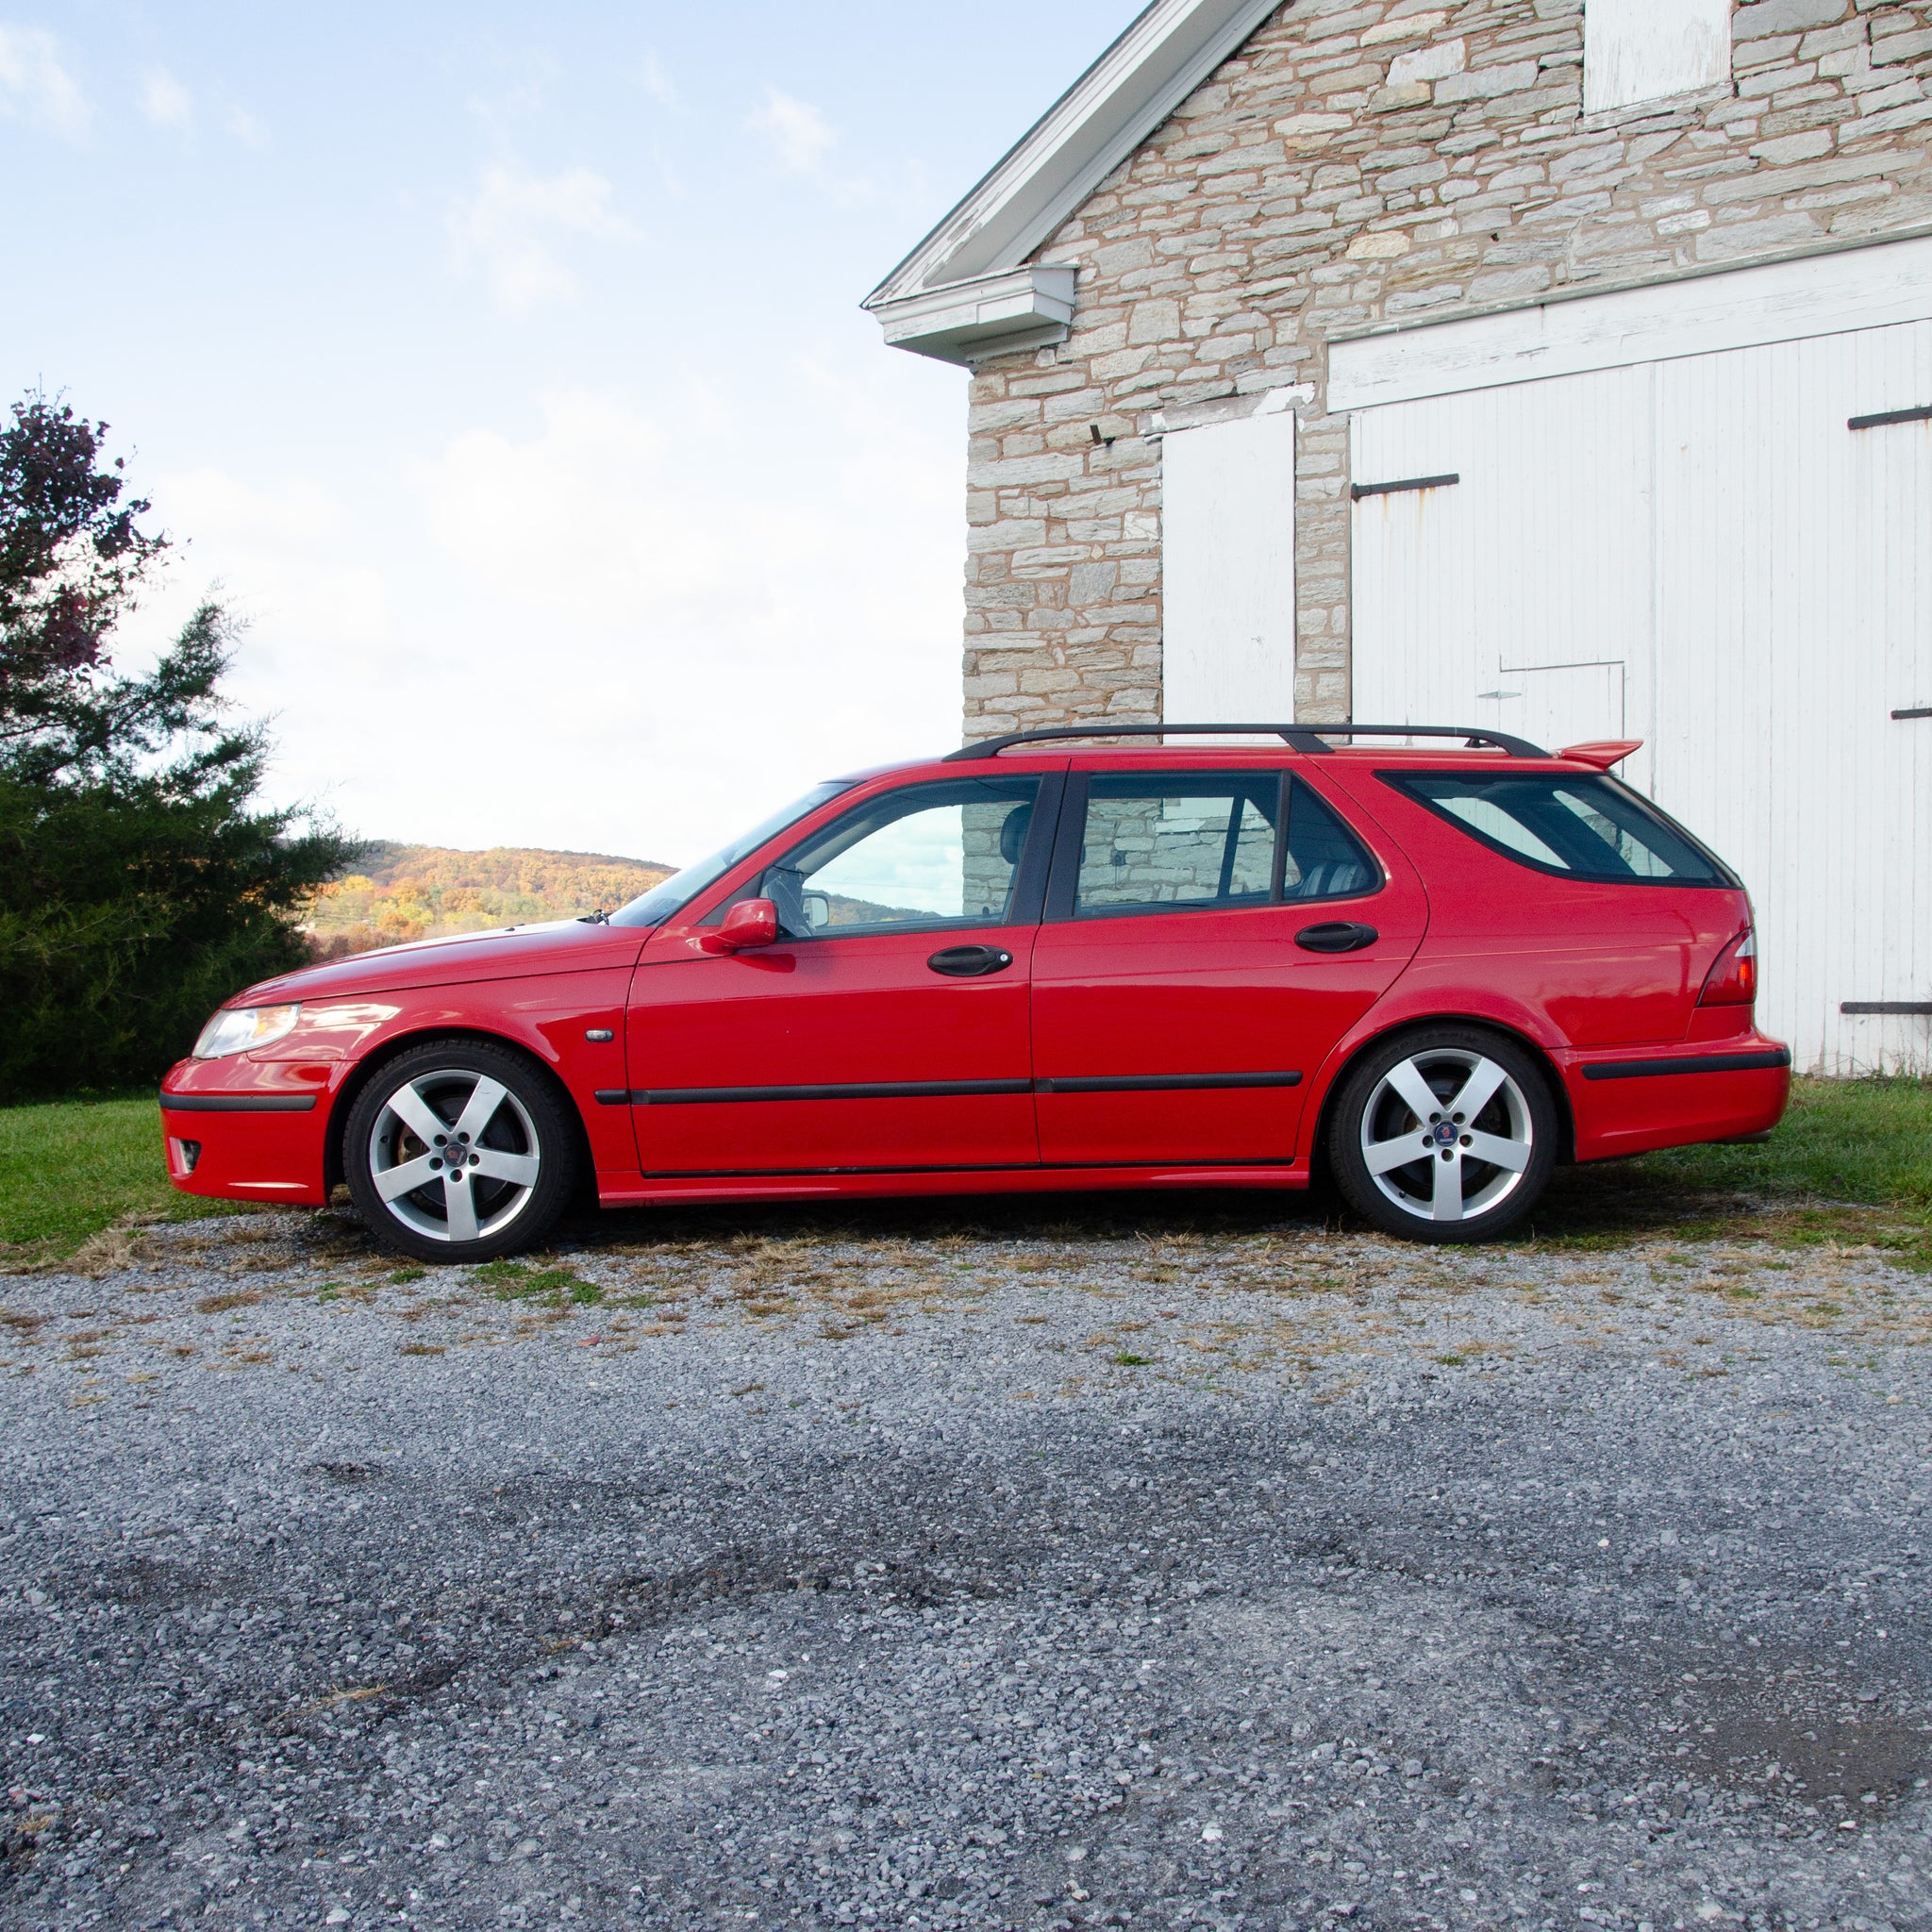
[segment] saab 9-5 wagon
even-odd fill
[[[1788,1103],[1790,1053],[1755,1028],[1756,951],[1748,894],[1721,859],[1609,772],[1632,745],[1580,746],[1559,755],[1478,730],[1240,724],[1185,727],[1032,732],[826,783],[613,914],[404,945],[290,974],[240,993],[167,1076],[159,1098],[172,1178],[193,1194],[321,1205],[341,1183],[383,1241],[423,1260],[476,1261],[537,1243],[582,1188],[606,1206],[1058,1190],[1304,1187],[1324,1170],[1358,1213],[1392,1233],[1436,1241],[1491,1238],[1529,1213],[1557,1165],[1768,1132]]]

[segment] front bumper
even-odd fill
[[[182,1060],[164,1076],[158,1097],[169,1175],[176,1190],[199,1196],[321,1206],[327,1200],[325,1150],[333,1093],[341,1070],[295,1062],[255,1062],[242,1056],[213,1061]]]

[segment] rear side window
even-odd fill
[[[1291,781],[1279,770],[1095,774],[1088,779],[1073,909],[1077,917],[1184,909],[1226,909],[1370,892],[1381,886],[1381,873],[1335,814],[1304,785]]]
[[[1596,881],[1731,887],[1738,882],[1721,862],[1636,792],[1606,775],[1497,771],[1478,773],[1384,772],[1378,775],[1480,842],[1526,866],[1552,874]]]

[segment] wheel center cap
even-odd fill
[[[1458,1137],[1458,1129],[1453,1122],[1446,1121],[1438,1124],[1434,1130],[1434,1137],[1439,1145],[1445,1146],[1453,1145]]]

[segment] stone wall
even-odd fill
[[[1297,715],[1324,720],[1349,715],[1348,425],[1324,412],[1326,341],[1374,324],[1483,311],[1564,290],[1608,287],[1932,226],[1932,0],[1760,0],[1735,12],[1733,86],[1671,108],[1585,117],[1582,0],[1299,0],[1284,8],[1067,222],[1036,258],[1079,264],[1078,313],[1066,343],[983,362],[971,387],[965,693],[968,736],[1072,720],[1160,717],[1160,427],[1241,409],[1264,389],[1307,385],[1299,399]]]

